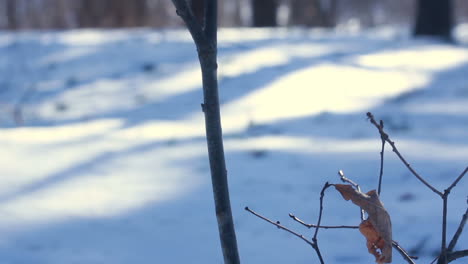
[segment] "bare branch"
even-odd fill
[[[323,210],[323,201],[325,190],[331,186],[333,186],[333,185],[326,182],[323,187],[320,193],[320,204],[319,215],[315,230],[313,238],[314,241],[317,238],[318,232],[320,226]]]
[[[449,255],[448,253],[447,259],[448,263],[457,259],[464,257],[468,257],[468,249],[464,250],[463,250],[452,252]]]
[[[380,162],[380,170],[379,175],[378,190],[378,194],[380,197],[381,192],[381,188],[383,175],[384,159],[385,142],[386,142],[384,137],[381,134],[381,143]],[[380,126],[383,130],[384,124],[382,120],[380,120],[380,121]]]
[[[454,248],[460,236],[463,231],[465,225],[468,218],[468,208],[467,208],[456,231],[452,239],[449,244],[448,248],[446,249],[450,252],[453,251]]]
[[[284,230],[293,235],[299,238],[305,242],[313,248],[316,252],[319,258],[321,264],[324,264],[324,262],[318,247],[318,246],[315,239],[315,241],[311,241],[304,237],[303,235],[296,232],[284,226],[278,221],[275,222],[265,217],[254,211],[248,207],[245,207],[245,210],[265,221],[271,224],[276,226],[278,228]]]
[[[376,122],[372,113],[368,112],[367,115],[370,121],[378,130],[382,138],[391,145],[393,151],[399,158],[415,177],[435,193],[442,197],[443,193],[439,191],[430,184],[419,175],[411,166],[397,149],[394,142],[390,139],[388,135],[378,123]]]
[[[318,226],[314,224],[308,224],[306,223],[302,220],[294,215],[290,213],[289,216],[295,221],[310,229],[310,228],[314,228],[331,229],[357,229],[360,227],[356,226],[349,226],[345,225],[337,226],[323,226],[325,225]]]
[[[409,255],[396,241],[392,241],[392,245],[401,255],[409,264],[415,264],[415,261],[414,263],[413,259],[417,259],[417,257],[409,256]]]
[[[199,45],[208,46],[209,42],[205,35],[202,27],[197,20],[186,0],[171,0],[176,8],[176,13],[182,18],[186,25],[194,41],[199,49]]]
[[[279,221],[276,221],[276,222],[265,217],[254,211],[248,207],[245,207],[245,210],[252,214],[269,223],[273,225],[274,225],[280,229],[284,230],[303,240],[305,242],[311,246],[314,247],[316,246],[313,242],[309,240],[302,235],[282,225],[281,224]]]
[[[456,185],[464,176],[468,171],[468,167],[465,168],[465,169],[455,180],[449,187],[446,191],[446,192],[450,192],[452,188],[454,188]]]

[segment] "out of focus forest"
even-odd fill
[[[338,25],[346,25],[351,23],[361,27],[370,27],[389,24],[394,25],[411,25],[414,21],[417,5],[416,0],[219,0],[219,22],[221,27],[276,26],[334,27]],[[171,1],[167,0],[6,0],[0,0],[0,29],[18,30],[31,29],[63,29],[97,27],[110,28],[133,27],[151,27],[158,28],[179,26],[182,22],[177,16]],[[468,21],[468,0],[453,0],[454,20],[455,24]],[[203,0],[192,0],[191,3],[195,11],[202,10]]]

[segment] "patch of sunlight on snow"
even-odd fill
[[[386,51],[384,52],[360,56],[356,57],[355,61],[360,65],[367,67],[374,67],[386,69],[396,68],[417,71],[440,71],[446,69],[455,67],[464,63],[468,60],[468,50],[463,48],[458,48],[451,46],[433,44],[435,45],[419,45],[407,50]]]
[[[56,143],[64,141],[74,140],[99,134],[106,133],[121,126],[122,121],[117,119],[104,119],[102,120],[85,122],[58,126],[36,127],[23,127],[7,129],[0,129],[0,141],[32,144],[49,143]]]
[[[43,175],[43,180],[35,179],[25,185],[24,189],[20,188],[14,195],[0,204],[0,211],[2,226],[16,227],[20,228],[26,226],[47,223],[51,223],[76,217],[87,217],[92,218],[109,217],[138,209],[149,204],[155,204],[174,199],[181,196],[203,184],[203,180],[187,166],[178,166],[179,163],[198,155],[205,150],[203,144],[184,146],[168,148],[156,148],[116,155],[108,160],[91,165],[86,170],[63,172],[71,175],[61,175],[59,180],[48,179],[48,175]],[[38,184],[39,188],[28,188],[29,184],[34,186]],[[147,156],[153,156],[155,159],[147,160]]]
[[[110,43],[129,39],[128,38],[128,31],[122,30],[115,30],[109,31],[86,29],[77,29],[68,31],[58,34],[48,34],[44,35],[42,41],[46,43],[51,42],[56,42],[61,44],[70,46],[89,45],[98,45]]]
[[[253,73],[264,68],[285,65],[290,62],[292,58],[309,58],[326,55],[336,50],[336,48],[329,45],[299,44],[281,44],[279,45],[275,45],[265,48],[261,48],[250,51],[239,53],[241,55],[226,56],[219,58],[220,64],[219,72],[221,76],[234,77],[244,74]]]
[[[142,87],[142,91],[149,97],[161,101],[171,96],[191,91],[196,89],[200,89],[202,81],[201,76],[201,71],[198,64],[193,64],[195,65],[191,65],[185,69],[180,69],[178,73],[174,75],[167,77],[151,81]]]
[[[133,139],[137,138],[141,140],[167,140],[186,139],[198,137],[204,137],[205,133],[204,122],[202,119],[197,121],[189,120],[181,122],[159,121],[153,121],[137,126],[131,127],[117,131],[111,136],[121,139]]]
[[[62,63],[90,54],[97,51],[97,49],[96,48],[86,47],[87,48],[83,47],[78,48],[76,47],[72,47],[74,48],[69,48],[52,53],[42,58],[37,62],[41,66],[46,66],[50,64],[61,63]]]
[[[271,136],[263,136],[254,138],[242,139],[226,139],[226,149],[233,150],[256,150],[260,149],[296,153],[336,154],[343,154],[350,153],[350,155],[358,153],[368,153],[374,155],[376,148],[377,140],[373,139],[341,139],[318,137]],[[460,145],[452,145],[427,141],[411,140],[407,140],[401,139],[397,144],[399,149],[403,151],[407,156],[415,159],[428,160],[453,160],[464,161],[468,155],[468,146]]]
[[[239,42],[244,43],[254,41],[266,40],[271,39],[286,38],[290,35],[290,31],[286,28],[277,28],[273,30],[267,28],[261,29],[263,28],[222,28],[218,33],[218,44],[222,46],[223,44],[228,43],[235,43]]]
[[[289,57],[285,54],[279,51],[274,47],[267,48],[263,48],[256,50],[240,53],[240,55],[236,55],[231,58],[222,58],[219,60],[222,67],[219,68],[220,75],[229,77],[233,77],[248,73],[252,73],[262,68],[275,66],[285,64],[289,61]]]
[[[268,122],[277,120],[307,116],[325,111],[334,112],[340,112],[361,111],[373,107],[387,97],[396,95],[423,85],[429,81],[429,77],[422,74],[412,74],[396,71],[376,71],[348,66],[329,64],[321,64],[291,73],[264,87],[242,98],[223,106],[223,119],[227,124],[231,121],[239,123],[240,117],[244,117],[245,121]]]

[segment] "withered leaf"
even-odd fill
[[[392,259],[392,230],[390,217],[379,198],[376,191],[372,190],[367,193],[363,193],[355,189],[351,185],[341,184],[334,184],[335,188],[339,191],[345,200],[350,200],[364,210],[368,215],[368,219],[363,221],[360,225],[359,228],[361,232],[366,238],[369,252],[376,257],[376,263],[391,263]],[[378,248],[381,252],[377,252]]]

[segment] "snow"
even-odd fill
[[[194,46],[186,30],[140,30],[84,30],[45,32],[0,33],[0,233],[0,263],[222,263],[212,196],[201,106],[201,78]],[[338,182],[337,171],[341,169],[366,191],[376,188],[379,168],[380,137],[366,118],[365,112],[372,111],[377,119],[383,119],[392,139],[414,168],[439,190],[446,189],[468,164],[468,51],[465,40],[467,26],[461,25],[456,31],[462,44],[450,45],[430,40],[412,40],[400,31],[387,28],[365,31],[285,29],[224,29],[219,32],[219,78],[223,128],[232,206],[241,258],[244,263],[317,263],[314,251],[302,241],[263,222],[242,209],[247,206],[310,237],[312,232],[289,220],[288,213],[293,213],[309,222],[316,222],[319,193],[325,181]],[[429,263],[440,246],[442,201],[413,177],[387,146],[382,198],[392,218],[394,239],[421,258],[417,263]],[[326,263],[373,263],[373,257],[367,253],[364,238],[355,230],[320,230],[319,241]],[[355,225],[359,223],[358,209],[331,189],[326,193],[323,223],[331,225]],[[464,178],[450,194],[447,232],[450,239],[466,207],[468,181]],[[466,232],[460,238],[458,249],[465,249],[467,240]],[[396,252],[394,263],[403,262]]]

